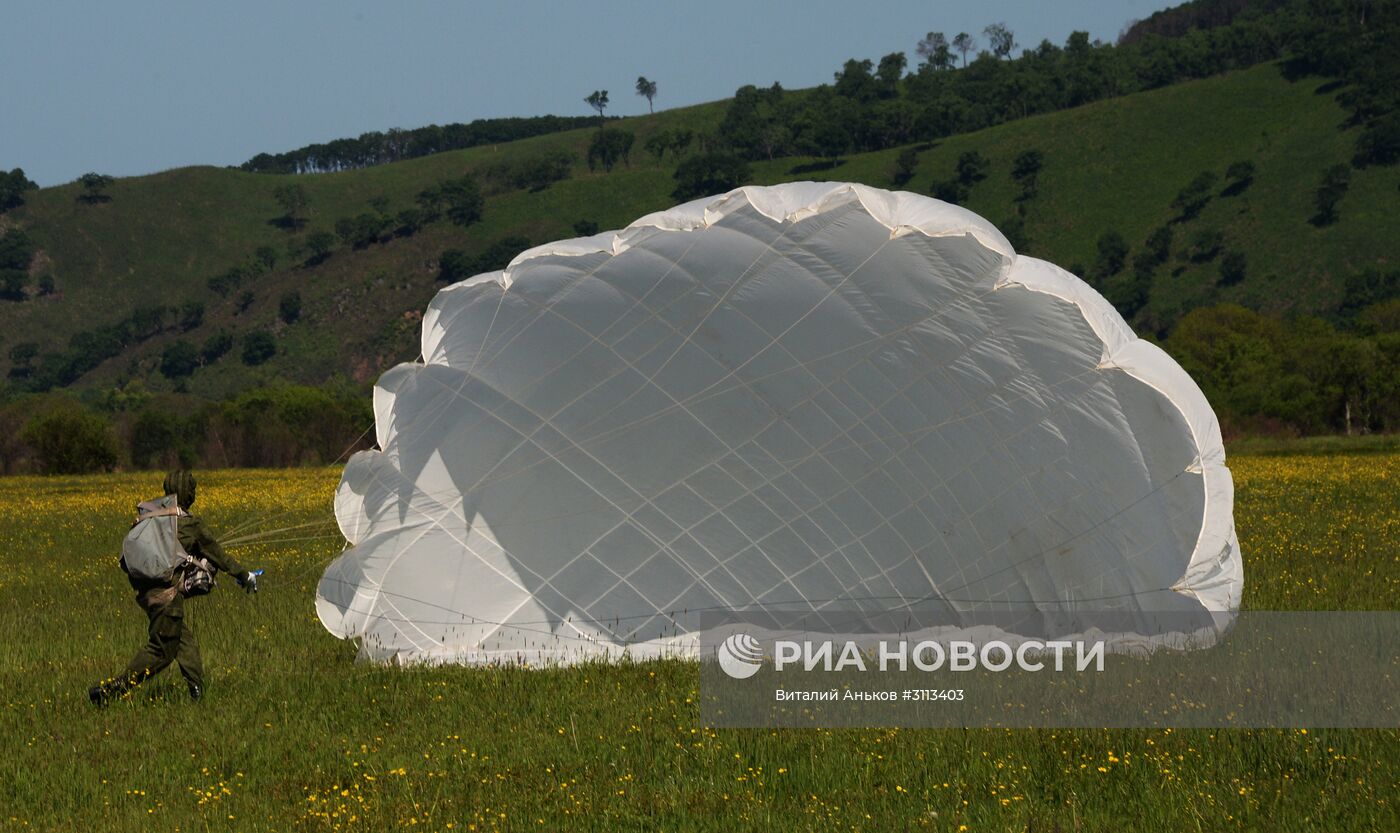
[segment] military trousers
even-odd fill
[[[173,662],[178,664],[181,673],[189,685],[203,689],[203,667],[199,648],[192,630],[186,619],[183,597],[177,595],[170,601],[161,605],[153,605],[145,610],[149,620],[147,642],[132,658],[122,675],[113,681],[108,690],[114,694],[140,684],[163,670]]]

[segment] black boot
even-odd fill
[[[105,682],[91,687],[88,691],[88,698],[94,706],[101,708],[122,696],[122,691],[119,687],[113,686],[111,682]]]
[[[189,683],[188,687],[191,701],[199,701],[202,697],[202,687],[193,683]]]

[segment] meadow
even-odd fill
[[[355,645],[334,639],[317,622],[312,601],[320,570],[342,546],[328,508],[340,471],[325,469],[202,472],[198,510],[247,566],[267,569],[261,594],[246,597],[229,581],[187,608],[204,652],[208,682],[204,701],[192,706],[174,669],[102,711],[87,703],[86,687],[119,669],[145,637],[145,622],[115,561],[134,503],[158,492],[159,473],[0,480],[0,614],[8,643],[0,658],[0,830],[566,830],[1311,831],[1400,830],[1400,730],[712,730],[698,723],[698,666],[674,661],[536,671],[504,668],[387,668],[355,661]],[[1232,455],[1239,534],[1246,563],[1245,608],[1261,610],[1396,609],[1400,592],[1400,452]]]

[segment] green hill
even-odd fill
[[[358,250],[339,242],[325,261],[307,266],[306,239],[379,204],[388,215],[413,207],[418,192],[469,171],[488,181],[487,169],[561,148],[584,160],[593,130],[576,130],[346,172],[290,177],[197,166],[115,181],[108,189],[109,202],[83,203],[76,183],[29,193],[26,205],[0,216],[0,229],[22,227],[38,249],[30,273],[52,276],[55,292],[0,303],[0,372],[12,369],[12,348],[32,342],[42,354],[68,350],[75,335],[126,320],[139,308],[204,303],[202,321],[184,331],[169,317],[149,335],[81,376],[73,387],[105,390],[139,378],[152,390],[176,388],[158,369],[163,350],[180,338],[199,346],[221,331],[234,336],[234,349],[177,384],[192,395],[217,399],[276,378],[315,383],[343,375],[364,384],[395,363],[416,357],[419,315],[438,288],[438,256],[452,247],[476,256],[506,237],[523,236],[534,244],[572,235],[580,220],[611,228],[672,203],[674,160],[659,161],[641,149],[653,133],[678,127],[711,134],[724,115],[724,101],[608,123],[637,135],[629,163],[604,174],[576,160],[571,177],[539,191],[488,188],[482,220],[464,229],[446,221]],[[986,179],[972,186],[966,205],[1001,225],[1024,207],[1025,251],[1068,267],[1092,267],[1100,235],[1116,229],[1136,254],[1153,229],[1173,222],[1175,195],[1203,170],[1219,177],[1200,216],[1175,224],[1172,257],[1156,274],[1136,324],[1161,335],[1194,306],[1232,301],[1270,314],[1329,313],[1341,302],[1345,277],[1368,268],[1394,268],[1400,244],[1392,218],[1400,167],[1354,170],[1335,224],[1313,226],[1314,195],[1325,169],[1351,159],[1355,131],[1341,129],[1347,115],[1317,78],[1290,83],[1275,64],[1016,121],[917,148],[917,172],[904,188],[927,193],[933,179],[951,179],[959,154],[975,149],[990,161]],[[805,157],[755,163],[752,181],[765,184],[802,179],[842,179],[890,188],[898,149],[846,157],[835,165]],[[276,254],[274,265],[223,296],[209,288],[208,279],[251,260],[262,246]],[[279,226],[275,190],[294,181],[308,194],[307,224],[293,233]],[[1036,197],[1018,204],[1011,160],[1029,148],[1045,155]],[[241,339],[258,330],[273,334],[278,352],[258,367],[240,361]],[[1225,169],[1237,160],[1254,163],[1253,181],[1237,195],[1223,196]],[[1223,234],[1216,256],[1191,260],[1186,251],[1201,230]],[[1244,253],[1244,279],[1222,286],[1220,259],[1231,250]],[[300,294],[301,315],[291,324],[279,317],[279,300],[292,291]]]

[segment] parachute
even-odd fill
[[[137,504],[137,521],[128,532],[122,543],[121,565],[129,575],[148,581],[171,581],[176,568],[190,559],[178,541],[178,519],[184,512],[178,507],[176,495],[172,494]]]
[[[373,391],[378,447],[349,460],[334,502],[347,546],[318,584],[317,613],[331,634],[359,640],[363,657],[404,662],[514,662],[543,665],[601,658],[696,655],[698,611],[772,606],[813,610],[932,601],[958,613],[1000,609],[1234,613],[1244,579],[1232,514],[1232,484],[1215,415],[1191,378],[1158,347],[1137,338],[1113,307],[1081,280],[1049,263],[1017,254],[997,228],[965,209],[921,196],[838,182],[742,188],[643,217],[624,229],[528,249],[507,267],[442,289],[423,316],[421,360],[386,371]]]

